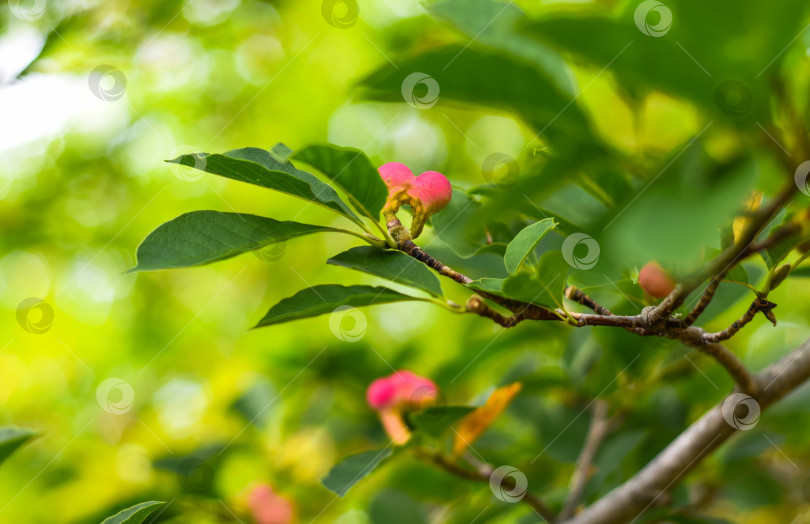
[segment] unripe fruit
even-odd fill
[[[676,283],[666,270],[656,261],[651,261],[644,265],[639,274],[638,282],[643,291],[649,295],[656,298],[663,298],[670,294],[676,285]]]
[[[389,191],[389,195],[384,210],[395,214],[402,205],[411,205],[413,217],[411,227],[411,235],[414,239],[420,234],[427,219],[433,214],[444,208],[450,201],[452,194],[452,187],[448,179],[441,173],[434,171],[428,171],[416,176],[404,164],[393,162],[382,165],[378,170]]]

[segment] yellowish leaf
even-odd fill
[[[462,454],[466,448],[474,443],[506,408],[521,389],[522,385],[519,381],[497,389],[492,393],[485,404],[468,414],[462,419],[456,432],[453,448],[453,454],[456,458]]]
[[[744,209],[746,214],[743,216],[736,217],[733,222],[733,234],[735,243],[737,243],[750,222],[751,218],[749,215],[755,212],[761,205],[763,195],[762,192],[754,191],[750,195],[748,199],[746,200]]]

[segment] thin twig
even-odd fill
[[[566,520],[564,524],[617,524],[629,522],[661,501],[678,483],[726,440],[738,431],[748,427],[740,425],[735,415],[735,407],[750,400],[741,400],[733,394],[687,428],[649,463],[631,478],[588,507]],[[799,347],[755,376],[755,381],[762,386],[752,397],[761,412],[810,379],[810,339]]]
[[[582,498],[588,480],[590,476],[590,470],[599,447],[602,441],[608,432],[609,424],[607,416],[608,412],[608,406],[606,401],[599,399],[594,402],[593,409],[593,415],[586,440],[577,462],[576,468],[571,479],[571,490],[559,518],[565,519],[573,515]]]
[[[446,471],[461,478],[474,481],[489,483],[494,468],[490,465],[485,463],[479,468],[475,470],[466,468],[459,465],[441,454],[418,450],[417,455],[421,458],[426,460]],[[552,510],[538,497],[526,491],[520,500],[531,507],[544,519],[549,523],[555,522],[556,516]],[[509,490],[513,490],[516,486],[516,482],[510,475],[502,479],[501,486]]]
[[[777,306],[763,297],[759,297],[754,300],[746,312],[739,319],[734,322],[727,328],[718,332],[704,334],[702,338],[706,343],[714,343],[729,339],[754,318],[757,312],[761,312],[766,315]],[[768,319],[775,323],[771,315]]]
[[[743,259],[759,250],[768,247],[769,243],[755,243],[755,239],[759,234],[781,209],[788,205],[798,191],[798,186],[792,181],[765,207],[761,208],[751,215],[749,222],[737,241],[709,262],[703,270],[697,272],[685,281],[678,284],[675,288],[650,314],[650,320],[654,322],[661,318],[668,316],[681,306],[689,294],[693,292],[701,283],[714,276],[728,271]],[[791,234],[792,227],[787,227],[788,231],[778,235],[786,235]]]

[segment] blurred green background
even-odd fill
[[[778,150],[758,128],[766,128],[790,149],[790,139],[777,135],[787,118],[778,113],[770,123],[766,92],[749,82],[759,104],[745,123],[718,112],[710,92],[704,105],[690,98],[689,85],[725,80],[696,69],[669,93],[653,66],[602,72],[616,51],[594,34],[536,29],[560,42],[576,38],[611,55],[597,64],[563,53],[558,88],[586,117],[594,139],[566,134],[565,117],[536,138],[551,115],[535,120],[512,113],[544,94],[526,79],[526,103],[453,104],[451,83],[480,86],[499,75],[469,68],[466,50],[438,82],[449,94],[427,110],[406,104],[397,88],[415,56],[445,45],[531,49],[497,30],[464,36],[415,0],[360,1],[357,21],[338,28],[319,1],[212,0],[113,2],[47,0],[3,5],[0,38],[0,422],[35,429],[42,434],[0,467],[0,522],[91,523],[142,500],[172,501],[158,519],[165,522],[250,522],[245,499],[251,487],[264,482],[294,504],[299,522],[531,522],[537,519],[527,506],[496,501],[486,484],[466,483],[402,455],[339,499],[319,481],[344,455],[384,447],[388,440],[364,398],[370,381],[404,367],[436,381],[451,404],[471,403],[501,384],[520,379],[525,389],[474,449],[494,465],[512,464],[528,475],[530,491],[560,505],[589,421],[582,409],[596,396],[605,396],[622,421],[597,458],[598,473],[588,487],[589,501],[626,479],[733,386],[721,367],[682,346],[604,329],[578,330],[539,323],[504,331],[488,321],[413,302],[363,309],[364,336],[347,342],[326,316],[250,332],[269,306],[305,287],[321,283],[378,283],[377,279],[324,264],[325,259],[355,244],[346,238],[308,237],[202,268],[131,274],[136,246],[154,227],[189,210],[210,209],[345,226],[343,219],[284,196],[162,162],[183,153],[326,142],[363,149],[376,163],[402,161],[416,171],[441,170],[460,188],[504,189],[505,197],[479,212],[516,230],[544,212],[560,217],[565,234],[584,229],[601,242],[601,266],[579,276],[606,305],[634,313],[643,304],[632,278],[637,268],[657,252],[680,271],[695,267],[703,245],[719,244],[718,226],[731,222],[752,190],[772,196],[787,176]],[[673,496],[677,506],[703,500],[700,512],[737,523],[797,523],[808,502],[810,391],[805,388],[765,414],[757,427],[736,439],[701,466]],[[738,30],[740,39],[703,42],[673,25],[676,41],[702,63],[733,67],[791,44],[770,68],[775,75],[791,71],[785,88],[805,123],[810,43],[803,16],[788,10],[789,27],[758,19],[753,4],[720,2],[705,14],[711,23],[726,9],[726,26],[691,27],[699,34]],[[807,338],[810,296],[806,278],[792,278],[769,297],[778,304],[776,328],[760,317],[729,342],[729,348],[758,370]],[[594,14],[631,19],[637,2],[518,2],[511,3],[533,17]],[[478,276],[504,276],[500,258],[490,253],[464,260],[429,230],[420,242],[429,252]],[[753,297],[743,286],[725,285],[705,327],[720,330],[742,314]],[[600,167],[603,148],[614,160],[583,178],[574,168],[544,177],[546,163],[578,156]],[[518,159],[519,183],[498,183],[511,174],[486,167],[493,153]],[[755,286],[766,266],[754,258],[745,264]],[[638,31],[629,53],[646,51],[651,40]],[[672,158],[674,167],[648,192],[642,190]],[[444,282],[447,297],[462,303],[468,293]],[[700,133],[698,153],[673,156]],[[370,91],[355,87],[376,70]],[[547,159],[545,150],[566,150],[571,154]],[[684,12],[699,5],[682,1]]]

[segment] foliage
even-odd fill
[[[735,385],[722,366],[677,340],[600,326],[573,327],[583,306],[569,296],[574,287],[619,316],[631,316],[656,303],[636,286],[639,267],[655,259],[683,282],[735,245],[734,227],[776,199],[806,156],[808,8],[801,1],[667,2],[673,23],[659,37],[656,14],[637,24],[639,2],[557,3],[445,0],[427,4],[427,13],[360,3],[359,21],[343,29],[320,16],[326,2],[237,2],[205,11],[199,2],[145,3],[139,17],[115,2],[92,8],[50,6],[41,20],[24,23],[44,35],[43,47],[17,80],[75,75],[85,90],[90,69],[110,62],[127,74],[126,97],[101,103],[110,122],[12,150],[3,176],[2,303],[7,340],[0,340],[0,396],[6,403],[5,422],[33,428],[44,436],[8,457],[35,433],[13,433],[1,441],[0,521],[99,522],[110,515],[139,514],[142,522],[228,522],[250,519],[246,494],[255,482],[269,482],[297,506],[298,520],[393,522],[394,515],[416,523],[439,513],[447,522],[527,522],[537,518],[532,508],[497,499],[463,456],[520,469],[529,485],[556,512],[565,505],[572,473],[587,437],[592,401],[604,398],[618,426],[605,436],[584,489],[582,504],[592,504],[631,477]],[[806,494],[806,387],[762,415],[756,426],[703,463],[651,521],[777,523],[795,520]],[[760,370],[807,337],[806,227],[731,265],[697,325],[713,334],[731,326],[762,293],[777,307],[756,315],[726,345],[752,370]],[[473,279],[459,286],[401,249],[382,216],[387,191],[375,168],[389,160],[444,173],[453,183],[453,199],[415,242],[425,253]],[[392,446],[362,396],[365,386],[392,369],[410,368],[440,384],[442,404],[408,414],[414,436],[405,447]],[[467,300],[477,294],[505,318],[512,300],[552,312],[555,320],[499,329]],[[807,195],[796,193],[754,240],[760,243],[806,219]],[[30,315],[27,297],[41,297],[54,315],[53,328]],[[434,466],[437,455],[462,460],[462,478]],[[686,316],[703,291],[697,288],[674,313]],[[4,12],[6,34],[24,25]],[[436,100],[427,100],[431,80],[440,88]],[[488,411],[486,398],[510,397]]]

